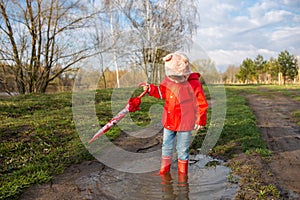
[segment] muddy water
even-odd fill
[[[154,173],[136,174],[120,172],[109,168],[106,168],[101,171],[92,173],[87,176],[83,176],[76,180],[77,187],[80,192],[83,199],[100,199],[104,200],[119,199],[126,199],[130,200],[139,199],[173,199],[194,199],[198,200],[205,199],[233,199],[238,189],[237,184],[229,183],[227,176],[230,174],[230,169],[219,163],[215,166],[207,167],[206,164],[214,160],[208,156],[198,155],[190,158],[189,173],[187,179],[182,177],[178,177],[176,162],[173,162],[170,175],[160,176]]]

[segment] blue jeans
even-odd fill
[[[178,159],[183,160],[188,160],[189,156],[189,148],[191,136],[191,131],[186,131],[178,132],[169,130],[165,128],[164,129],[163,137],[162,152],[162,156],[172,156],[173,154],[173,148],[176,134],[177,136],[177,143],[176,148],[178,156]]]

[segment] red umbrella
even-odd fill
[[[147,93],[147,90],[146,90],[137,97],[131,98],[130,98],[128,102],[124,108],[115,116],[104,126],[96,133],[88,143],[91,143],[99,137],[108,131],[112,126],[116,125],[119,121],[125,117],[128,112],[134,112],[138,110],[140,110],[140,108],[139,106],[141,102],[141,98]]]

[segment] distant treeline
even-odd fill
[[[285,50],[285,51],[279,53],[278,58],[270,58],[269,60],[265,60],[262,55],[257,55],[255,59],[248,58],[244,59],[240,66],[228,66],[226,71],[223,74],[218,72],[213,61],[209,60],[197,60],[192,63],[192,70],[200,72],[202,76],[201,80],[205,83],[210,84],[221,84],[219,83],[229,84],[300,84],[300,70],[298,61],[296,57]],[[49,83],[46,92],[56,92],[71,91],[75,82],[75,78],[80,79],[78,75],[78,69],[69,69],[58,76]],[[117,87],[117,74],[115,70],[112,70],[107,67],[105,70],[89,69],[79,69],[84,71],[85,76],[90,77],[94,77],[98,79],[97,88],[101,89],[106,88],[113,88]],[[0,63],[0,92],[14,93],[18,91],[17,84],[14,74],[9,66]],[[142,70],[134,69],[133,68],[124,66],[123,70],[119,70],[118,75],[121,80],[121,84],[120,87],[126,87],[135,85],[138,80],[143,81],[147,81],[147,77]],[[89,87],[96,84],[88,81],[83,81],[83,87]],[[52,73],[61,69],[58,67],[51,72]],[[165,76],[162,74],[159,77],[160,80]]]
[[[246,58],[239,67],[229,66],[226,71],[222,74],[222,78],[224,83],[242,83],[273,84],[285,84],[287,83],[300,84],[300,72],[298,60],[295,56],[291,54],[286,50],[281,52],[280,52],[277,58],[270,58],[269,60],[265,60],[261,54],[257,55],[255,59]]]

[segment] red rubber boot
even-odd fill
[[[182,174],[187,175],[188,173],[188,160],[182,160],[178,159],[178,174]]]
[[[169,172],[170,172],[170,168],[172,163],[172,157],[168,156],[162,156],[161,166],[160,171],[160,175],[163,175]]]
[[[185,186],[187,186],[188,174],[188,160],[182,160],[178,159],[178,184],[180,187]]]

